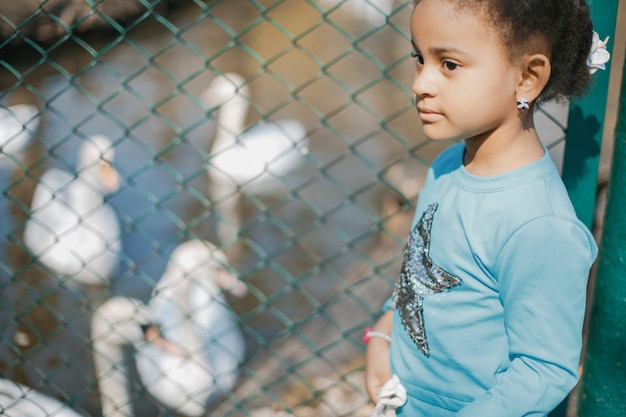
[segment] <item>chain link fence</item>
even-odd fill
[[[218,416],[368,416],[372,410],[363,387],[363,330],[377,315],[395,280],[417,193],[428,165],[447,144],[428,142],[422,135],[409,90],[413,70],[407,29],[411,3],[403,0],[181,0],[174,2],[154,0],[65,2],[48,0],[28,12],[20,1],[2,5],[0,57],[1,208],[0,309],[2,387],[0,391],[0,414],[50,416],[130,416],[206,415]],[[537,111],[542,136],[558,163],[561,158],[567,107],[551,105]]]

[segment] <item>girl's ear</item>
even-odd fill
[[[551,67],[549,58],[543,54],[535,54],[531,55],[528,55],[522,58],[522,69],[521,78],[518,85],[517,92],[517,97],[523,97],[527,99],[531,102],[534,102],[541,93],[549,80],[551,72]]]

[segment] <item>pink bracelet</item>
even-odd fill
[[[384,339],[388,341],[389,342],[391,342],[391,337],[387,334],[381,332],[373,331],[372,332],[371,328],[366,328],[364,333],[363,342],[367,343],[368,342],[369,342],[372,337],[376,337]]]

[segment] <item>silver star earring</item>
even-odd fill
[[[525,98],[516,99],[517,107],[521,112],[523,112],[529,109],[529,101]]]

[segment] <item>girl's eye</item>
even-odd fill
[[[417,60],[417,63],[421,65],[424,64],[424,60],[422,56],[417,51],[413,50],[411,52],[411,56]]]
[[[452,71],[456,70],[459,66],[460,65],[456,63],[451,61],[444,61],[443,63],[443,67],[445,70]]]

